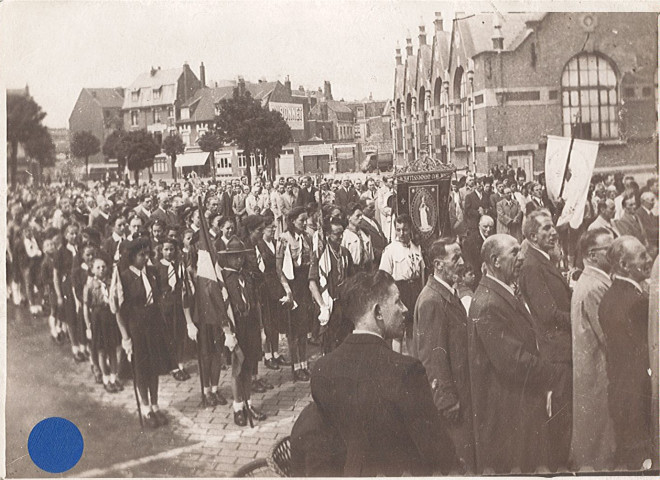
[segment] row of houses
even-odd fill
[[[231,144],[216,152],[213,158],[201,151],[197,142],[202,135],[213,128],[221,100],[231,97],[235,89],[247,91],[266,108],[280,112],[292,131],[292,141],[282,149],[276,170],[281,175],[354,171],[365,167],[376,154],[391,161],[392,144],[388,102],[369,99],[359,102],[346,102],[333,100],[330,82],[326,81],[323,89],[311,91],[302,88],[292,89],[290,80],[246,82],[241,76],[237,80],[206,85],[206,72],[204,64],[200,65],[199,78],[185,62],[181,68],[163,69],[155,67],[138,76],[128,88],[82,88],[69,120],[70,132],[89,130],[103,142],[115,130],[148,130],[160,145],[167,135],[179,134],[186,146],[185,153],[177,157],[177,168],[195,168],[205,173],[226,176],[239,176],[245,172],[247,161],[242,151]],[[164,153],[156,157],[150,174],[158,178],[170,178],[172,174],[169,160]],[[90,159],[91,169],[116,169],[116,162],[100,153]],[[259,154],[249,163],[253,166],[263,164],[264,159]]]
[[[623,169],[631,173],[657,171],[658,151],[658,23],[656,13],[554,13],[456,14],[449,30],[445,29],[442,14],[436,13],[432,38],[428,43],[425,27],[420,25],[417,48],[407,37],[404,56],[400,48],[396,49],[394,92],[391,108],[393,143],[397,165],[430,155],[476,172],[486,173],[494,165],[507,164],[524,168],[529,174],[542,172],[548,135],[571,136],[600,142],[596,171]]]

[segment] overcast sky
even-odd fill
[[[45,123],[51,127],[67,127],[69,116],[82,87],[127,87],[141,73],[149,70],[151,66],[169,68],[181,66],[186,60],[198,76],[200,61],[205,63],[208,80],[234,79],[242,74],[248,82],[262,79],[283,81],[286,75],[290,76],[293,87],[316,88],[331,80],[334,99],[350,100],[366,98],[371,92],[376,100],[391,98],[393,90],[394,52],[398,40],[404,49],[406,36],[409,31],[416,49],[419,23],[424,21],[428,40],[432,39],[434,11],[442,11],[446,19],[445,28],[449,30],[454,10],[459,2],[382,0],[306,1],[123,1],[116,0],[66,1],[6,0],[0,4],[0,28],[2,56],[0,74],[7,89],[29,85],[31,94],[47,113]],[[488,10],[489,3],[466,5],[460,1],[461,11]]]

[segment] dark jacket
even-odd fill
[[[538,340],[539,351],[543,357],[552,362],[559,362],[572,363],[572,339],[570,313],[571,294],[568,284],[558,268],[535,248],[529,246],[520,272],[519,283],[521,292],[531,312]]]
[[[547,464],[543,424],[547,421],[546,408],[546,392],[552,389],[569,371],[543,361],[537,349],[535,333],[532,320],[523,303],[492,279],[485,275],[475,292],[469,312],[468,341],[469,363],[476,449],[477,471],[491,470],[497,473],[509,473],[518,468],[522,474],[532,473],[539,467]]]
[[[655,247],[657,250],[659,241],[659,231],[658,216],[648,212],[645,208],[640,206],[636,212],[639,222],[642,226],[649,246]]]
[[[353,203],[357,203],[359,200],[359,196],[356,190],[351,187],[347,192],[342,185],[335,193],[335,204],[341,208],[345,208],[348,204]]]
[[[368,334],[352,334],[331,353],[320,358],[314,365],[311,381],[312,395],[323,416],[339,433],[345,442],[347,453],[344,476],[375,476],[428,475],[439,470],[447,474],[457,463],[454,448],[436,409],[424,367],[418,360],[393,352],[385,342],[377,336]]]
[[[432,276],[430,276],[416,303],[414,315],[412,351],[412,356],[419,359],[425,367],[429,382],[432,388],[435,404],[439,411],[445,410],[460,402],[460,416],[458,422],[446,425],[451,438],[456,448],[457,456],[463,460],[468,472],[474,472],[474,437],[473,433],[467,339],[467,314],[459,298],[453,294]]]
[[[316,202],[316,194],[317,190],[313,186],[309,190],[305,188],[300,188],[297,195],[296,200],[296,206],[301,206],[306,208],[309,203]]]
[[[484,214],[488,214],[492,216],[490,198],[485,192],[482,192],[480,200],[475,190],[465,195],[464,215],[468,232],[478,229],[478,223],[481,216],[479,212],[479,206],[485,210]]]
[[[480,232],[477,227],[477,230],[472,231],[466,238],[461,247],[463,259],[473,270],[475,277],[475,282],[477,285],[482,276],[481,268],[483,262],[481,256],[481,250],[484,240]]]
[[[374,254],[374,264],[378,265],[384,249],[388,242],[379,224],[374,220],[375,227],[369,222],[363,219],[360,223],[360,227],[370,238]]]
[[[648,340],[648,319],[649,299],[647,295],[638,291],[631,283],[616,278],[603,297],[599,309],[599,319],[606,342],[606,366],[609,383],[608,388],[608,402],[610,414],[613,422],[616,448],[615,453],[615,466],[633,470],[640,470],[643,460],[652,457],[651,449],[652,439],[651,378],[648,373],[649,365]]]

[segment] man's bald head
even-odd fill
[[[652,192],[648,191],[645,192],[641,194],[640,201],[642,206],[650,211],[653,207],[655,202],[655,196]]]
[[[634,280],[640,282],[649,278],[651,273],[652,261],[645,247],[636,237],[630,236],[621,236],[613,241],[607,253],[607,258],[612,268],[612,273],[620,275]]]
[[[522,263],[522,259],[520,255],[520,246],[517,240],[512,236],[505,234],[496,234],[487,238],[482,246],[481,255],[483,261],[489,274],[507,284],[512,284],[516,277],[519,269]]]
[[[486,238],[493,234],[495,226],[495,222],[494,222],[493,218],[487,215],[483,215],[479,221],[479,229],[482,235]]]

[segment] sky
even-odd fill
[[[198,76],[200,62],[205,63],[207,81],[235,79],[241,74],[247,81],[291,79],[292,85],[315,89],[330,80],[334,99],[360,100],[372,94],[374,99],[384,100],[392,97],[396,46],[398,41],[405,53],[406,35],[411,35],[416,51],[419,25],[424,23],[429,43],[433,36],[435,12],[442,11],[447,31],[456,10],[467,12],[502,10],[511,3],[496,2],[373,0],[272,0],[268,1],[136,0],[0,0],[0,84],[10,88],[29,86],[31,94],[47,114],[44,123],[50,127],[67,127],[70,114],[82,87],[126,87],[150,67],[175,68],[187,61]],[[513,4],[515,11],[546,8],[549,4],[530,1]],[[600,5],[604,2],[581,2]]]

